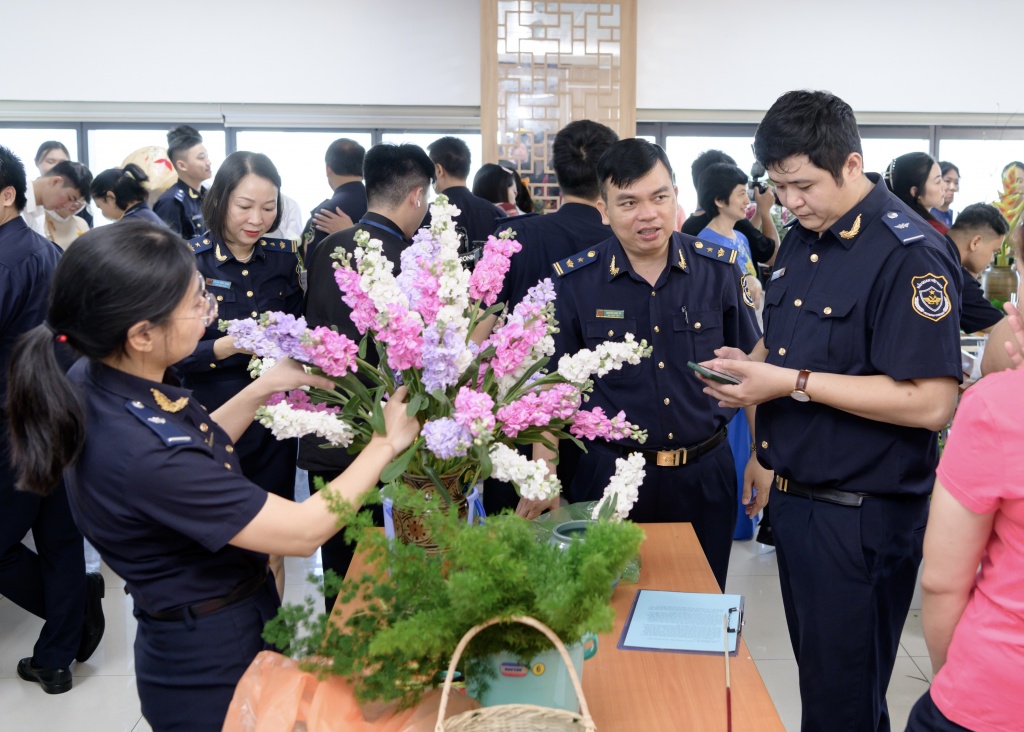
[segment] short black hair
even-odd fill
[[[928,221],[936,221],[935,217],[917,199],[922,196],[932,168],[935,164],[934,158],[923,152],[913,152],[899,156],[891,161],[884,174],[884,180],[889,189],[904,203],[920,216]],[[916,194],[912,193],[912,189],[916,189]]]
[[[1009,223],[996,207],[985,203],[975,203],[964,208],[957,217],[950,231],[977,232],[988,230],[999,236],[1004,236],[1010,231]]]
[[[955,170],[959,178],[961,174],[959,168],[953,163],[949,161],[939,161],[940,171],[943,178],[951,170]]]
[[[674,175],[669,159],[663,148],[656,144],[640,138],[630,138],[616,142],[608,148],[599,160],[597,171],[602,196],[607,200],[607,186],[609,182],[619,188],[627,187],[646,176],[660,162],[664,165],[674,182]]]
[[[219,168],[212,185],[202,201],[202,212],[205,224],[210,233],[219,239],[224,239],[224,224],[231,195],[243,178],[251,173],[267,180],[277,187],[277,214],[269,231],[277,230],[283,214],[283,206],[281,196],[281,179],[275,165],[265,154],[246,151],[237,151],[228,156]]]
[[[111,168],[96,175],[91,184],[91,193],[93,198],[102,198],[108,193],[113,193],[117,207],[126,211],[131,205],[148,199],[149,191],[144,185],[148,178],[143,170],[136,164],[130,163],[122,168]]]
[[[20,214],[27,204],[27,178],[24,166],[19,157],[6,147],[0,146],[0,190],[10,186],[14,188],[15,194],[15,208]]]
[[[843,181],[843,167],[850,154],[863,152],[858,126],[852,108],[840,98],[826,91],[799,90],[783,94],[770,108],[755,131],[753,147],[755,159],[768,169],[794,156],[805,154],[813,165],[830,173],[839,186]]]
[[[70,159],[70,154],[66,146],[61,142],[53,140],[43,142],[38,148],[34,160],[35,164],[38,165],[45,155],[52,150],[59,149]]]
[[[720,150],[708,150],[703,152],[695,159],[691,165],[691,174],[694,187],[697,190],[700,176],[708,167],[715,164],[724,163],[732,165],[736,165],[735,161],[732,157]]]
[[[562,194],[593,200],[601,194],[597,171],[598,162],[606,150],[620,139],[614,131],[605,125],[589,120],[577,120],[566,125],[555,135],[552,146],[552,167]]]
[[[495,204],[509,202],[508,187],[515,185],[514,175],[511,171],[493,163],[487,163],[480,168],[474,177],[472,189],[473,194]]]
[[[461,139],[451,136],[445,136],[431,143],[427,149],[431,161],[439,165],[450,175],[458,179],[467,179],[471,166],[471,155],[467,144]]]
[[[325,163],[335,175],[354,176],[361,176],[365,154],[365,149],[357,142],[348,138],[339,138],[331,143],[325,154]]]
[[[189,150],[198,145],[203,143],[203,139],[200,133],[191,126],[183,124],[174,128],[167,133],[167,144],[168,157],[172,163],[182,160],[186,157]]]
[[[77,189],[86,202],[90,201],[91,184],[93,177],[90,171],[84,164],[70,160],[60,162],[44,174],[43,178],[58,176],[63,179],[64,187],[71,187]]]
[[[390,143],[379,143],[368,150],[364,158],[363,174],[368,204],[373,207],[393,208],[401,204],[402,200],[413,190],[418,187],[427,188],[435,179],[434,163],[424,150],[417,145],[409,143],[398,145]]]
[[[514,165],[508,167],[512,172],[516,187],[515,206],[524,213],[533,213],[535,208],[531,193]]]
[[[713,218],[717,216],[719,212],[717,200],[728,201],[737,185],[746,185],[748,181],[747,175],[736,165],[725,163],[716,163],[707,167],[700,176],[697,187],[698,199],[698,205],[709,215]]]

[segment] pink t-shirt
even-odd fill
[[[977,732],[1018,729],[1024,725],[1024,694],[1020,688],[1024,672],[1024,442],[1021,438],[1021,418],[1024,413],[1024,371],[1010,371],[988,376],[964,394],[937,471],[940,482],[959,503],[977,514],[994,514],[993,527],[970,600],[955,630],[945,663],[933,683],[930,693],[936,705],[948,719]]]

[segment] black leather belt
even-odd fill
[[[227,595],[173,610],[156,613],[144,611],[146,615],[152,619],[160,621],[180,621],[185,619],[186,610],[195,618],[211,614],[248,598],[253,595],[267,583],[267,574],[256,574],[251,578],[239,585]]]
[[[775,480],[775,486],[779,491],[805,498],[851,507],[861,507],[865,495],[802,483],[776,475]]]
[[[624,455],[636,452],[641,453],[647,462],[662,467],[674,467],[696,462],[703,455],[709,452],[723,442],[727,435],[727,428],[723,427],[711,437],[700,443],[687,447],[669,450],[656,451],[635,449],[614,443],[603,442],[603,445],[614,451]]]

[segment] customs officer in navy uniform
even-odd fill
[[[229,156],[221,167],[203,206],[209,230],[189,242],[209,292],[216,298],[222,319],[254,318],[265,311],[278,311],[299,316],[302,302],[296,242],[263,236],[278,225],[280,178],[272,162],[263,154],[239,151]],[[216,409],[252,382],[247,368],[251,357],[237,350],[230,337],[220,333],[215,322],[208,327],[194,354],[181,365],[186,384],[206,408]],[[266,490],[286,498],[293,498],[297,440],[277,440],[268,429],[254,422],[236,444],[244,475]],[[280,563],[273,564],[280,588],[284,581]]]
[[[464,239],[464,251],[468,252],[475,247],[481,245],[494,230],[497,222],[505,217],[505,213],[493,203],[473,194],[466,184],[471,166],[471,154],[464,140],[451,136],[446,136],[434,141],[426,149],[435,167],[435,179],[434,187],[437,193],[447,195],[450,204],[460,208],[460,213],[453,220],[457,230]],[[429,210],[421,226],[430,227]]]
[[[755,135],[754,155],[766,168],[782,202],[799,221],[785,239],[765,294],[764,337],[747,356],[735,349],[724,349],[708,364],[734,374],[742,383],[734,387],[707,383],[707,392],[728,406],[756,405],[756,459],[776,472],[771,505],[783,600],[800,678],[803,731],[854,732],[890,729],[886,692],[916,582],[928,507],[938,455],[937,433],[952,417],[961,373],[959,342],[959,263],[952,260],[942,236],[887,190],[876,174],[865,173],[855,114],[844,101],[826,92],[800,91],[782,95],[766,114]]]
[[[362,172],[365,150],[359,143],[347,138],[339,138],[331,143],[325,154],[326,179],[334,192],[332,197],[323,201],[313,209],[303,231],[302,242],[304,261],[309,261],[316,247],[325,237],[347,227],[334,228],[336,220],[345,219],[336,212],[344,213],[352,223],[359,221],[367,211],[367,195],[362,179]]]
[[[623,409],[629,421],[648,431],[645,445],[632,440],[588,442],[570,490],[575,501],[599,499],[614,471],[616,459],[638,451],[647,459],[646,476],[630,516],[631,520],[691,522],[720,587],[724,588],[737,511],[735,468],[725,429],[736,409],[721,407],[704,393],[686,362],[706,360],[721,346],[751,347],[759,338],[752,300],[744,289],[735,251],[673,232],[677,196],[667,155],[658,145],[631,138],[611,145],[599,161],[598,174],[602,189],[601,210],[615,236],[554,264],[557,297],[555,305],[559,329],[553,363],[561,356],[610,341],[621,341],[628,332],[654,346],[652,356],[597,379],[587,408],[601,407],[610,416]],[[753,500],[747,495],[748,512],[759,511],[766,489]],[[770,475],[761,469],[755,477],[758,487],[767,489]],[[534,457],[545,457],[546,449],[539,446]]]
[[[201,184],[211,177],[211,163],[201,135],[193,128],[187,125],[181,125],[168,132],[168,156],[179,179],[158,198],[154,206],[154,212],[174,231],[187,240],[200,234],[205,230],[202,205],[206,190]]]
[[[28,227],[20,212],[26,205],[27,180],[23,164],[10,150],[0,146],[0,594],[44,621],[31,656],[21,660],[16,668],[21,679],[38,682],[46,693],[56,694],[72,689],[71,661],[86,661],[98,645],[103,629],[102,605],[103,579],[97,572],[88,577],[89,606],[82,535],[73,522],[63,482],[45,497],[18,490],[9,448],[7,380],[9,357],[19,337],[44,322],[51,278],[61,256],[60,248]],[[34,538],[34,551],[22,543],[30,528]]]
[[[171,367],[191,353],[217,316],[217,302],[197,272],[195,253],[175,234],[162,225],[131,221],[88,231],[66,253],[55,270],[46,325],[29,330],[12,352],[11,390],[24,398],[11,401],[12,439],[22,486],[36,493],[49,494],[64,473],[74,520],[131,593],[137,625],[133,663],[142,712],[155,732],[219,732],[238,681],[264,644],[260,632],[279,607],[278,596],[267,570],[267,553],[306,557],[339,529],[325,495],[298,504],[268,493],[243,475],[235,443],[269,395],[307,385],[330,388],[330,380],[307,374],[295,363],[284,359],[218,409],[208,412],[192,392],[180,386]],[[324,492],[359,506],[362,496],[377,483],[381,469],[414,440],[419,425],[407,416],[403,389],[385,407],[386,436],[375,435],[348,471]],[[62,339],[84,356],[66,375],[55,357],[54,341]]]
[[[540,216],[531,213],[506,219],[499,223],[494,235],[511,228],[522,249],[512,257],[498,299],[511,311],[539,281],[552,276],[551,264],[574,254],[582,248],[598,244],[613,235],[611,229],[603,220],[598,207],[600,188],[597,176],[597,162],[608,147],[618,140],[616,133],[604,125],[588,120],[579,120],[569,124],[556,134],[552,147],[552,163],[561,196],[561,204],[557,211]],[[519,509],[520,499],[511,483],[490,478],[485,483],[483,500],[486,512],[491,515],[505,508]],[[564,487],[570,486],[581,453],[573,442],[562,443],[559,452],[558,477]],[[490,333],[498,316],[489,316],[481,325],[476,335],[481,342]]]

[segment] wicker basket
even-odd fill
[[[594,732],[596,727],[590,714],[576,670],[563,643],[553,631],[542,623],[530,617],[521,616],[507,620],[493,619],[473,627],[464,635],[454,653],[448,669],[441,698],[435,732]],[[517,622],[533,627],[546,635],[559,652],[567,668],[581,708],[580,714],[564,710],[525,704],[510,704],[487,707],[463,713],[445,720],[446,708],[457,663],[469,642],[481,631],[500,622]]]

